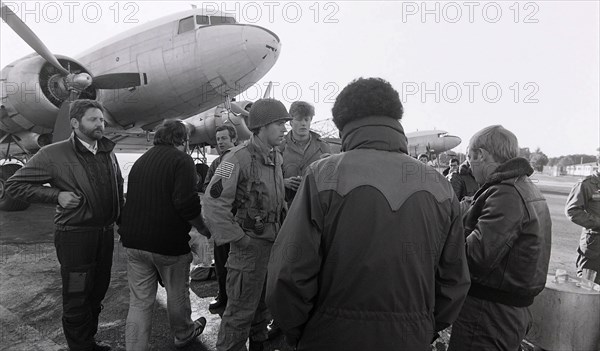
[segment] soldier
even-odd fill
[[[227,271],[225,266],[231,245],[227,244],[218,246],[215,241],[214,246],[214,252],[215,268],[219,289],[217,296],[209,305],[209,310],[218,309],[226,306],[227,302],[226,285],[226,281]],[[235,128],[231,125],[222,125],[216,128],[216,136],[217,146],[220,156],[213,161],[207,173],[203,188],[203,192],[205,192],[216,170],[223,158],[237,143],[237,133]],[[235,213],[235,209],[233,209],[234,215]]]
[[[587,177],[575,185],[571,191],[567,201],[565,211],[568,218],[574,223],[583,227],[578,250],[578,257],[576,262],[577,268],[577,274],[580,278],[583,273],[583,269],[588,269],[597,272],[594,282],[600,285],[600,167],[594,174]],[[600,153],[598,156],[598,162],[600,165]]]
[[[305,169],[313,162],[319,159],[325,155],[331,153],[330,147],[326,142],[322,141],[320,135],[310,130],[312,119],[314,115],[314,107],[308,103],[303,101],[295,101],[290,107],[290,114],[293,119],[290,123],[292,128],[285,138],[280,148],[283,156],[283,173],[286,190],[286,200],[289,207],[298,189]]]
[[[253,104],[249,114],[248,127],[254,132],[249,141],[232,149],[223,159],[208,186],[204,201],[204,215],[217,245],[230,244],[230,250],[227,263],[228,275],[226,286],[228,297],[227,305],[223,315],[217,342],[217,350],[243,350],[247,339],[250,337],[250,351],[262,350],[262,344],[267,338],[268,313],[264,299],[264,289],[271,248],[278,232],[286,206],[284,198],[284,187],[282,169],[282,157],[276,148],[283,140],[285,133],[285,122],[291,119],[284,105],[279,101],[272,99],[261,99]],[[236,215],[232,214],[232,209],[237,209]]]

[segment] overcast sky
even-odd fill
[[[268,81],[276,83],[272,94],[287,105],[299,98],[316,104],[317,119],[331,118],[331,108],[337,93],[354,78],[376,76],[389,80],[400,93],[405,109],[403,124],[407,131],[440,129],[461,137],[464,141],[456,150],[464,152],[471,134],[490,124],[501,124],[516,133],[522,147],[540,147],[549,157],[577,153],[594,154],[599,144],[599,41],[599,1],[476,2],[378,2],[374,1],[322,2],[169,2],[152,1],[142,2],[6,2],[19,7],[17,12],[55,54],[74,56],[96,43],[149,20],[190,8],[191,3],[211,11],[215,9],[235,13],[239,22],[261,25],[277,33],[283,45],[278,62],[257,86],[241,96],[253,99],[259,96]],[[1,67],[32,51],[3,21],[0,29]]]

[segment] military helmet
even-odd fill
[[[280,120],[292,120],[292,118],[283,104],[279,100],[267,98],[268,99],[261,99],[253,103],[249,113],[248,122],[248,127],[250,130],[254,130]]]

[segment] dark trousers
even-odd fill
[[[63,306],[63,314],[62,321],[64,334],[70,350],[92,350],[94,339],[98,326],[98,318],[102,307],[101,303],[104,298],[110,283],[112,260],[114,245],[114,229],[99,229],[55,231],[55,244],[58,260],[61,266]]]
[[[600,284],[600,257],[593,257],[591,258],[584,255],[584,254],[579,247],[577,251],[578,253],[578,257],[576,261],[577,275],[580,276],[583,274],[583,269],[589,269],[597,272],[596,277],[594,282],[597,284]]]
[[[215,268],[219,289],[218,298],[220,299],[224,298],[227,299],[226,287],[227,269],[225,266],[229,255],[230,248],[230,244],[228,243],[220,246],[214,245],[214,252]]]
[[[520,344],[531,327],[533,322],[531,313],[528,307],[518,307],[510,306],[473,297],[468,295],[457,319],[453,324],[448,351],[485,351],[489,350],[516,351],[520,350]]]

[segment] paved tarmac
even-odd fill
[[[61,323],[61,287],[59,269],[53,243],[53,222],[54,206],[34,204],[28,210],[21,212],[0,212],[0,350],[66,350]],[[579,238],[580,228],[569,221],[564,214],[564,205],[570,189],[578,177],[562,177],[556,178],[540,175],[532,177],[543,191],[551,211],[553,226],[553,236],[552,253],[549,272],[553,272],[558,268],[566,269],[568,273],[574,275],[576,252]],[[98,338],[107,342],[116,350],[124,350],[125,323],[128,305],[128,292],[126,272],[126,258],[123,247],[116,241],[111,284],[104,303],[105,308],[101,315]],[[209,322],[202,338],[202,343],[187,348],[187,350],[214,350],[220,321],[219,315],[208,313],[207,306],[217,292],[217,281],[192,282],[190,294],[194,318],[205,316]],[[174,350],[166,313],[166,294],[164,289],[159,288],[154,315],[151,340],[152,350]],[[266,346],[268,350],[289,350],[281,338]],[[437,349],[445,349],[441,343]]]

